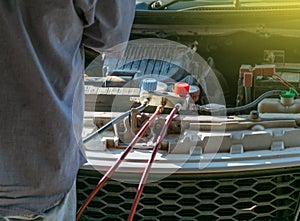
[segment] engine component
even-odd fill
[[[295,99],[296,94],[298,97],[299,93],[297,91],[292,88],[291,87],[289,91],[282,91],[280,98],[267,98],[261,101],[258,106],[258,111],[261,113],[300,113],[300,99]]]
[[[254,86],[254,82],[252,81],[258,77],[272,77],[275,73],[275,65],[271,64],[273,65],[255,65],[257,66],[253,67],[250,65],[242,65],[240,68],[239,78],[238,83],[238,89],[236,102],[237,106],[241,106],[244,103],[248,104],[249,103],[254,99],[252,87]]]
[[[190,98],[189,91],[189,84],[183,82],[179,82],[175,83],[173,90],[173,92],[163,91],[158,89],[157,86],[157,82],[155,79],[147,78],[143,79],[141,87],[140,95],[139,99],[133,98],[132,101],[137,101],[141,102],[146,99],[149,100],[149,106],[157,106],[162,105],[166,108],[173,108],[177,103],[181,105],[183,110],[187,110],[189,107]]]
[[[194,103],[198,102],[199,101],[201,92],[199,87],[195,85],[190,85],[189,93],[191,98]]]
[[[296,90],[299,86],[300,81],[299,66],[291,64],[278,65],[276,64],[265,64],[261,65],[257,65],[253,67],[250,65],[241,65],[240,70],[238,84],[238,88],[236,101],[236,105],[239,106],[250,103],[251,102],[262,94],[272,89],[284,90],[291,87]]]

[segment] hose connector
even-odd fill
[[[178,110],[176,111],[180,111],[182,108],[182,104],[178,103],[177,104],[176,103],[174,107]]]

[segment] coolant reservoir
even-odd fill
[[[262,100],[258,105],[258,111],[261,113],[300,113],[300,99],[295,99],[295,96],[300,94],[297,91],[292,88],[288,91],[282,91],[280,98],[267,98]]]

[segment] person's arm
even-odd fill
[[[112,53],[117,52],[120,48],[116,47],[115,49],[111,48],[117,45],[128,41],[134,17],[135,11],[135,0],[98,0],[96,5],[94,9],[94,13],[93,23],[85,28],[84,32],[83,41],[84,46],[91,48],[99,52],[109,53],[112,52]]]

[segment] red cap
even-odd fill
[[[183,97],[189,94],[189,86],[190,88],[189,84],[188,84],[184,82],[177,82],[176,84],[175,82],[174,89],[174,93],[180,96],[181,97]]]

